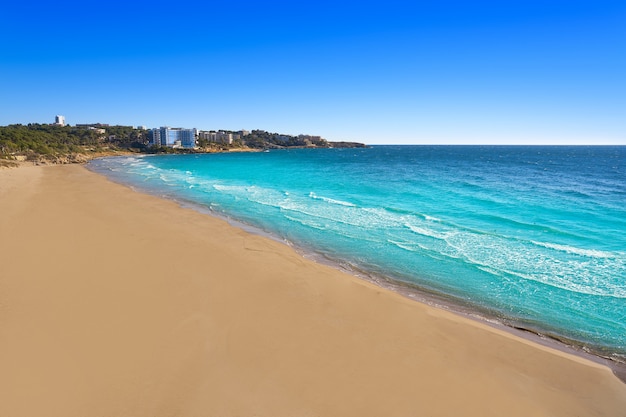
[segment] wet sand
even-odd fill
[[[609,368],[577,356],[545,346],[455,314],[417,302],[330,267],[307,260],[287,246],[231,226],[222,220],[179,206],[173,202],[132,191],[78,165],[0,169],[0,416],[9,416],[387,416],[626,416],[626,387]]]

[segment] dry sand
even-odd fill
[[[223,221],[113,183],[77,165],[0,170],[0,417],[164,416],[291,416],[626,416],[626,386],[606,367],[529,341],[457,315],[412,301],[336,270],[302,258],[287,246],[231,227]]]

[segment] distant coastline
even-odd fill
[[[98,157],[128,154],[174,154],[207,153],[239,151],[260,151],[269,149],[320,148],[362,148],[368,146],[362,143],[341,141],[335,142],[326,140],[318,136],[303,135],[293,136],[267,132],[262,130],[254,130],[234,141],[212,142],[199,137],[195,138],[195,146],[190,148],[154,145],[151,141],[149,132],[145,127],[113,126],[101,123],[72,126],[58,123],[52,124],[43,124],[31,123],[27,125],[16,124],[0,127],[0,167],[11,167],[26,163],[32,163],[36,165],[83,163]],[[232,132],[218,131],[222,134],[232,136]]]

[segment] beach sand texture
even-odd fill
[[[164,416],[291,416],[626,416],[626,387],[608,368],[573,355],[544,347],[481,323],[419,303],[329,267],[304,259],[286,245],[232,227],[222,220],[181,207],[174,202],[138,193],[77,165],[0,169],[0,417]]]

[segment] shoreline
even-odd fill
[[[529,341],[592,361],[610,368],[619,379],[626,384],[626,354],[608,351],[598,346],[594,346],[540,329],[508,317],[499,316],[496,312],[435,291],[418,285],[391,277],[361,269],[357,266],[326,255],[306,246],[292,242],[270,232],[233,218],[227,214],[219,213],[199,203],[175,197],[165,195],[127,183],[109,178],[105,173],[92,169],[88,164],[84,167],[94,173],[104,176],[108,180],[137,192],[171,201],[183,208],[191,209],[226,222],[231,226],[261,237],[270,239],[293,250],[304,258],[332,268],[393,292],[413,301],[450,312],[506,332]]]
[[[626,354],[604,351],[602,347],[587,345],[580,341],[574,340],[529,326],[512,318],[499,316],[489,309],[466,303],[459,299],[401,280],[361,269],[357,266],[334,259],[303,245],[298,245],[270,232],[215,211],[210,208],[195,202],[155,193],[147,189],[139,189],[128,183],[115,181],[102,173],[88,167],[89,160],[84,168],[104,177],[108,180],[137,192],[172,201],[184,208],[188,208],[226,222],[231,226],[264,238],[268,238],[293,250],[304,258],[348,274],[383,289],[391,291],[407,299],[456,314],[468,319],[506,332],[534,343],[588,360],[610,368],[614,375],[626,385]]]
[[[582,342],[551,334],[516,321],[507,317],[501,317],[492,311],[469,304],[464,304],[462,300],[420,287],[418,285],[362,270],[351,264],[343,263],[339,260],[329,258],[324,255],[291,242],[287,242],[265,231],[207,210],[206,214],[226,221],[232,226],[257,235],[271,239],[296,251],[300,256],[350,275],[383,289],[388,290],[412,301],[449,312],[508,333],[536,344],[568,354],[574,355],[610,368],[616,376],[626,385],[626,362],[616,358],[617,353],[603,353],[601,347],[588,346]],[[187,202],[183,203],[173,199],[184,207],[190,207],[205,213],[201,208],[194,208],[194,204]]]
[[[0,390],[8,395],[0,405],[0,415],[74,416],[94,414],[150,416],[191,415],[404,415],[418,412],[428,415],[620,415],[626,407],[626,387],[606,365],[538,344],[488,324],[415,301],[362,279],[303,257],[292,247],[234,227],[215,216],[209,216],[166,199],[140,193],[76,164],[0,171],[0,262],[4,272],[0,278],[0,343]]]

